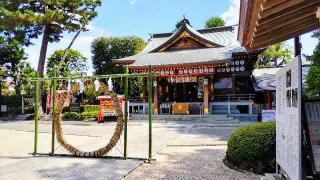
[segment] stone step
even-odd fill
[[[280,180],[281,178],[279,175],[275,174],[266,173],[265,176],[261,177],[260,176],[260,180]]]
[[[52,119],[51,120],[51,115],[43,115],[41,118],[41,120],[46,121],[51,121]]]
[[[200,117],[199,115],[153,115],[153,120],[158,121],[190,121],[208,123],[222,123],[220,124],[227,123],[239,123],[239,120],[232,117],[228,117],[227,115],[205,115]],[[148,120],[148,116],[146,115],[130,115],[132,116],[128,118],[131,120]]]
[[[18,117],[17,115],[15,119],[18,120],[27,120],[28,118],[29,117],[33,115],[31,114],[19,114]]]

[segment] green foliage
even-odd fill
[[[80,107],[82,107],[84,112],[93,112],[100,111],[100,106],[98,105],[83,105]]]
[[[308,58],[312,63],[312,65],[306,77],[306,93],[308,97],[309,98],[313,99],[316,98],[316,99],[320,98],[320,31],[318,30],[314,32],[313,35],[314,38],[318,38],[318,43],[314,50],[312,55]]]
[[[145,41],[139,37],[133,36],[127,37],[100,37],[95,39],[92,43],[91,47],[93,67],[95,70],[95,74],[99,75],[104,74],[124,73],[124,68],[114,64],[112,60],[126,57],[131,56],[137,54],[143,50],[146,45]],[[123,90],[120,79],[116,79],[114,82],[114,90],[118,93],[123,93]],[[132,84],[137,85],[137,88],[142,85],[137,82]]]
[[[90,112],[84,112],[80,113],[74,112],[64,112],[62,116],[63,119],[66,120],[80,121],[86,119],[97,118],[98,116],[99,111],[92,111]]]
[[[15,85],[16,93],[18,94],[22,93],[21,94],[33,95],[34,93],[34,82],[31,82],[25,79],[26,78],[33,78],[37,77],[37,73],[31,66],[28,62],[24,61],[19,61],[21,62],[17,65],[14,76],[15,78]]]
[[[275,66],[275,67],[279,65],[277,61],[278,59],[282,59],[282,64],[286,64],[291,58],[292,56],[292,52],[290,48],[283,42],[268,46],[265,51],[261,54],[259,59],[257,62],[257,67],[270,67]]]
[[[83,112],[82,111],[81,116],[85,119],[97,118],[98,116],[99,111],[93,111],[89,112]]]
[[[206,21],[205,26],[205,28],[209,28],[220,27],[225,26],[225,22],[222,18],[218,16],[215,16],[210,18]]]
[[[180,28],[181,24],[182,26],[182,21],[178,21],[175,26],[175,30],[173,31],[175,31]]]
[[[275,148],[276,128],[276,122],[268,122],[266,123],[259,123],[239,128],[233,131],[228,141],[228,146],[227,150],[226,155],[227,160],[232,164],[242,169],[255,171],[255,173],[272,172],[275,170],[275,154],[276,146]]]
[[[320,66],[320,43],[318,43],[313,52],[313,53],[308,60],[309,60],[311,61],[313,66]]]
[[[182,24],[186,24],[190,25],[190,23],[188,19],[185,19],[185,16],[184,18],[176,23],[175,28],[173,31],[174,32],[178,30]]]
[[[84,119],[83,118],[82,115],[76,112],[64,112],[62,116],[63,119],[66,120],[75,120],[79,121]]]
[[[129,79],[129,97],[139,97],[141,94],[143,90],[143,78],[139,77],[134,77]]]
[[[95,87],[92,81],[88,80],[90,81],[87,81],[84,83],[86,88],[85,89],[85,93],[86,97],[96,97],[100,95],[100,92],[99,91],[95,91]]]
[[[114,59],[122,58],[130,56],[137,54],[142,51],[146,44],[144,40],[138,37],[132,36],[127,37],[99,37],[95,39],[92,43],[91,47],[93,66],[95,70],[95,74],[103,74],[120,73],[124,73],[123,68],[115,65],[112,61]]]
[[[315,30],[312,35],[312,37],[317,38],[318,38],[319,41],[320,39],[320,30]]]
[[[6,35],[6,37],[13,37],[26,45],[30,45],[33,38],[37,38],[42,35],[42,41],[39,58],[37,72],[39,78],[44,76],[45,61],[47,49],[49,42],[60,41],[64,32],[72,33],[71,32],[87,31],[86,27],[92,19],[97,16],[96,8],[101,5],[102,1],[100,0],[52,0],[30,1],[24,0],[20,1],[14,0],[6,0],[0,8],[0,33]],[[43,91],[42,83],[40,83],[40,91]],[[42,96],[40,96],[40,103],[42,100]],[[42,106],[40,106],[40,111],[42,111]]]
[[[60,76],[73,76],[80,75],[80,73],[87,70],[88,69],[86,64],[87,60],[87,58],[83,56],[80,52],[76,50],[70,49],[64,61],[61,65],[61,66],[57,75]],[[53,77],[53,72],[54,66],[58,66],[62,59],[66,51],[64,50],[56,50],[48,59],[47,67],[46,68],[48,77]]]
[[[13,95],[9,96],[0,96],[0,100],[1,104],[7,105],[9,107],[20,107],[21,105],[21,97],[17,95]]]
[[[25,1],[8,0],[4,2],[4,6],[0,7],[0,13],[3,17],[0,20],[0,29],[6,32],[14,32],[15,36],[19,38],[23,42],[30,45],[30,39],[36,38],[43,33],[46,27],[48,31],[48,36],[50,41],[59,41],[62,36],[61,35],[64,31],[73,32],[77,31],[81,29],[85,30],[84,26],[88,24],[91,20],[97,16],[96,7],[101,5],[102,0],[80,0],[76,1],[64,0],[58,0]]]
[[[316,65],[312,66],[311,67],[306,78],[307,89],[306,90],[307,95],[312,98],[320,98],[320,66],[314,66]]]
[[[14,77],[14,74],[20,61],[25,59],[26,58],[24,50],[21,44],[15,39],[11,38],[7,38],[4,36],[0,36],[0,57],[1,74],[0,78],[11,77],[13,77],[15,82],[16,81],[16,77]]]

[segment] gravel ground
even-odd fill
[[[224,165],[222,161],[225,156],[226,146],[201,146],[199,147],[168,147],[162,150],[156,157],[157,161],[153,162],[151,164],[145,163],[140,166],[125,177],[126,180],[143,179],[147,180],[152,179],[200,179],[223,180],[257,180],[261,178],[257,175],[252,173],[233,170]]]

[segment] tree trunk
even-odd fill
[[[44,31],[41,47],[40,52],[37,71],[37,76],[40,78],[44,77],[44,72],[46,57],[47,49],[49,41],[49,27],[50,26],[46,25]],[[40,82],[40,86],[39,93],[40,91],[39,98],[39,112],[40,116],[42,116],[44,111],[43,112],[42,103],[42,98],[43,82]]]

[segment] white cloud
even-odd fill
[[[107,30],[96,27],[91,24],[90,23],[88,27],[89,31],[80,33],[80,34],[74,43],[71,49],[75,49],[81,52],[88,60],[89,74],[93,71],[92,67],[91,54],[91,48],[90,50],[91,43],[96,37],[103,36],[109,36],[110,34]],[[41,44],[41,38],[33,41],[34,45],[26,48],[26,52],[28,55],[28,62],[36,69],[37,67],[39,55]],[[75,33],[70,34],[66,33],[65,33],[63,38],[59,42],[55,43],[51,43],[48,45],[47,56],[48,57],[52,54],[53,54],[55,50],[60,49],[65,49],[70,43],[75,34]]]
[[[240,0],[230,0],[231,2],[231,6],[228,8],[229,9],[221,14],[222,20],[223,18],[226,23],[226,25],[234,25],[238,24],[239,20],[240,6]]]
[[[129,3],[131,5],[135,5],[139,0],[130,0]]]

